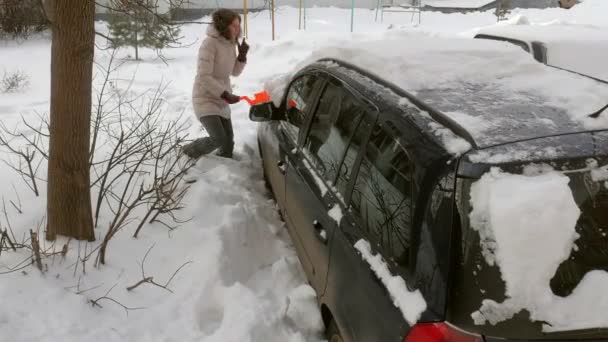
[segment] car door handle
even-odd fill
[[[277,166],[281,174],[285,174],[286,172],[286,163],[283,161],[279,161],[277,164]]]
[[[315,234],[318,239],[324,244],[327,244],[328,241],[327,236],[327,232],[324,228],[322,224],[317,220],[313,220],[313,226],[315,230]]]

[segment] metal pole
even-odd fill
[[[299,25],[298,29],[301,30],[302,28],[302,0],[299,0]]]
[[[303,10],[303,20],[304,24],[303,25],[305,31],[307,27],[306,19],[307,17],[306,12],[307,14],[306,7],[307,5],[306,0],[303,0],[304,5]]]
[[[352,0],[351,7],[351,34],[354,30],[354,20],[355,4],[355,0]]]
[[[247,12],[247,0],[244,0],[244,25],[245,37],[248,38],[248,29]]]
[[[271,0],[271,8],[272,26],[272,39],[274,42],[275,38],[275,4],[274,0]]]

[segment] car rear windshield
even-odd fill
[[[470,198],[471,186],[478,180],[460,178],[457,187],[457,205],[460,216],[460,241],[458,270],[451,301],[452,313],[452,320],[464,327],[487,335],[518,339],[537,339],[552,340],[561,334],[572,337],[573,333],[543,334],[542,329],[543,322],[531,322],[528,312],[521,312],[510,320],[493,325],[475,326],[470,315],[480,309],[483,300],[490,299],[500,303],[505,300],[505,285],[498,266],[490,266],[484,258],[478,232],[470,226],[469,215],[472,209]],[[608,271],[608,180],[599,178],[585,167],[586,161],[559,165],[553,164],[554,169],[570,169],[564,173],[570,180],[569,184],[573,197],[581,212],[575,229],[580,236],[576,241],[574,249],[569,258],[560,265],[550,283],[551,289],[555,295],[562,297],[569,296],[588,272],[596,270]],[[606,338],[607,330],[578,332],[585,338],[595,339],[599,335]],[[524,165],[510,167],[502,171],[517,174],[522,172]],[[602,160],[599,165],[608,165],[608,160]],[[537,252],[542,253],[542,248]]]

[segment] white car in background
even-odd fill
[[[480,29],[474,37],[478,39],[488,39],[508,42],[517,45],[533,55],[536,60],[550,66],[580,74],[608,84],[608,28],[603,29],[598,27],[566,24],[527,25],[498,25]]]

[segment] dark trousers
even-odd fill
[[[217,155],[222,157],[231,158],[233,153],[234,145],[234,137],[231,119],[226,119],[218,115],[209,116],[201,117],[200,120],[209,136],[207,137],[197,139],[183,148],[183,152],[191,158],[197,158],[208,154],[217,149],[218,150]]]

